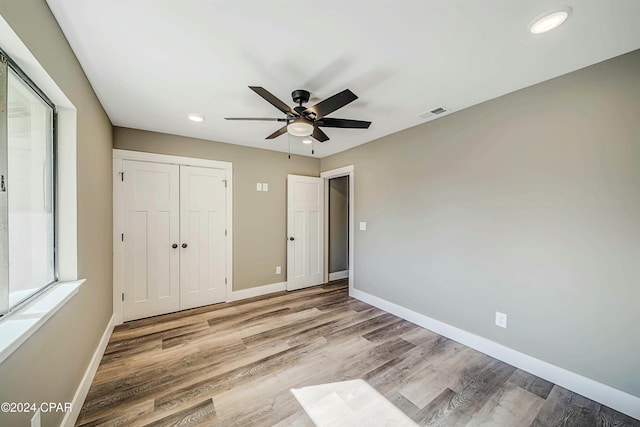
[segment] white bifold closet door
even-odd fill
[[[226,252],[225,247],[226,202],[224,170],[137,161],[123,160],[123,202],[124,252],[123,262],[124,320],[132,320],[225,301]]]
[[[225,241],[226,208],[225,201],[225,170],[185,166],[180,167],[180,210],[181,220],[180,225],[181,245],[188,247],[181,248],[180,269],[180,308],[185,309],[225,301],[226,252]]]
[[[124,178],[123,187],[123,200],[124,254],[123,258],[124,320],[131,320],[180,310],[180,249],[178,245],[180,236],[179,207],[179,165],[174,165],[124,160],[123,165]]]

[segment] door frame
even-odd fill
[[[123,259],[124,253],[122,244],[123,222],[123,193],[121,172],[123,160],[129,160],[202,167],[225,170],[227,183],[226,188],[226,227],[227,231],[226,250],[226,278],[225,301],[230,301],[233,287],[233,246],[232,210],[233,204],[233,166],[231,162],[160,154],[117,149],[113,149],[113,167],[112,172],[113,194],[113,312],[115,324],[122,324],[124,320],[124,314],[122,296],[124,291],[123,270],[124,264]]]
[[[349,205],[348,214],[348,240],[349,244],[348,253],[348,277],[349,295],[353,294],[354,286],[354,264],[355,242],[355,191],[354,178],[355,174],[354,165],[350,165],[323,172],[319,176],[325,180],[324,211],[324,239],[325,247],[324,254],[325,262],[324,281],[328,283],[329,273],[329,244],[329,179],[347,176],[349,177],[349,190],[348,201]]]

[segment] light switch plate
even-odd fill
[[[366,226],[366,222],[360,222],[359,224],[359,228],[361,231],[365,231],[367,229]]]
[[[260,191],[258,192],[262,191],[262,183],[257,183],[256,186],[256,191]]]
[[[268,183],[262,183],[262,191],[267,192],[268,190]]]
[[[507,328],[507,314],[499,312],[496,311],[495,316],[495,325],[503,328]]]

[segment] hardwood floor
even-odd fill
[[[289,389],[362,378],[417,423],[426,426],[640,426],[640,422],[581,396],[359,301],[348,297],[346,279],[325,285],[289,293],[283,292],[253,299],[204,307],[127,323],[115,328],[77,422],[79,426],[114,425],[165,426],[169,425],[314,426]]]

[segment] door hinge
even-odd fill
[[[124,239],[124,234],[121,234],[121,240],[123,243]]]
[[[225,188],[227,188],[227,180],[226,179],[221,181],[225,182],[224,183]]]
[[[225,284],[227,284],[227,278],[225,278]]]
[[[0,175],[0,192],[5,192],[7,191],[6,186],[5,179],[4,175]]]
[[[227,229],[225,229],[225,236],[227,236]]]
[[[124,301],[125,294],[123,292],[121,295],[121,300]]]
[[[121,177],[121,180],[123,183],[124,179],[124,171],[120,172],[119,173]]]

